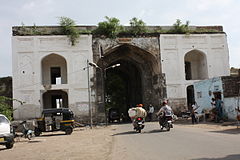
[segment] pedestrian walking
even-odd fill
[[[198,106],[197,106],[196,102],[193,102],[193,103],[190,109],[191,116],[192,120],[192,124],[198,123],[197,120],[196,115],[197,117],[196,113],[196,110],[200,107]]]
[[[152,117],[154,112],[154,108],[151,103],[150,105],[149,103],[148,112],[148,116],[150,123],[152,121]]]

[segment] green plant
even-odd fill
[[[0,96],[0,114],[2,114],[6,116],[10,121],[13,120],[13,116],[12,118],[13,112],[14,110],[13,109],[9,104],[9,102],[14,101],[19,102],[22,106],[25,102],[20,101],[20,100],[9,98],[4,96]]]
[[[167,32],[170,33],[175,33],[179,34],[188,33],[190,32],[189,25],[190,22],[188,21],[186,21],[186,24],[182,24],[181,20],[177,19],[175,23],[174,23],[172,28]]]
[[[130,27],[129,32],[135,34],[135,35],[138,34],[146,33],[147,31],[146,23],[141,20],[142,19],[138,19],[135,17],[131,19],[130,22]]]
[[[106,16],[106,21],[100,22],[99,21],[98,26],[93,32],[93,34],[102,35],[104,35],[109,38],[116,38],[118,34],[122,31],[123,31],[123,26],[120,25],[120,20],[114,17],[110,18],[111,17]]]
[[[13,100],[10,98],[8,98],[4,96],[0,96],[0,114],[2,114],[6,116],[9,120],[12,120],[13,109],[11,107],[7,102]]]
[[[68,36],[70,39],[72,45],[75,45],[77,40],[79,37],[79,32],[75,26],[76,26],[75,21],[67,17],[60,17],[60,19],[59,17],[60,21],[59,23],[62,28],[62,33]]]

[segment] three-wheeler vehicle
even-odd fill
[[[73,132],[74,124],[73,113],[70,109],[66,108],[52,108],[50,109],[44,109],[42,112],[42,117],[37,119],[36,122],[36,124],[34,132],[35,136],[40,136],[42,132],[50,132],[59,131],[63,131],[68,135],[69,135]]]

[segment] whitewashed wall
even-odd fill
[[[91,63],[92,59],[92,35],[81,35],[78,41],[73,47],[66,36],[12,36],[13,72],[13,98],[26,102],[22,106],[19,102],[14,102],[14,119],[28,119],[38,117],[40,116],[40,112],[43,107],[42,104],[42,94],[44,93],[45,89],[42,84],[41,62],[44,57],[49,55],[53,53],[60,55],[66,59],[67,65],[67,84],[62,84],[52,85],[50,89],[63,89],[68,92],[68,97],[69,107],[74,111],[75,115],[85,115],[89,113],[88,102],[87,71],[82,69],[87,66],[87,58]],[[91,78],[94,70],[90,69],[90,76]]]
[[[229,62],[229,54],[226,36],[225,34],[195,34],[185,35],[165,34],[161,34],[160,37],[161,54],[162,68],[163,73],[166,75],[167,95],[169,99],[183,98],[187,98],[186,87],[190,85],[199,80],[185,80],[185,69],[184,58],[185,54],[193,50],[198,50],[206,55],[207,64],[207,68],[208,78],[230,75]]]

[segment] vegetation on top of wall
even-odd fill
[[[123,31],[123,27],[124,26],[120,25],[120,20],[114,17],[109,18],[111,17],[106,16],[106,21],[100,22],[98,23],[98,27],[91,33],[98,35],[103,35],[110,38],[116,38],[119,33]]]
[[[131,19],[130,22],[130,27],[128,31],[129,32],[135,35],[140,34],[147,33],[148,31],[146,25],[146,23],[140,19],[138,19],[135,17]]]
[[[70,40],[72,45],[75,45],[77,40],[78,39],[80,35],[78,34],[80,34],[78,30],[77,30],[75,26],[76,26],[76,25],[75,21],[70,18],[66,17],[60,17],[60,19],[59,17],[60,21],[59,23],[62,28],[62,33],[68,36]]]
[[[189,25],[190,21],[186,21],[186,24],[183,24],[180,19],[177,19],[175,23],[173,25],[171,29],[166,32],[167,33],[171,33],[182,34],[186,34],[190,33]]]
[[[114,17],[109,17],[105,16],[106,20],[102,22],[99,22],[97,27],[93,26],[89,26],[83,27],[76,26],[75,21],[67,17],[60,17],[60,27],[55,26],[51,27],[45,26],[39,27],[34,24],[33,26],[27,26],[27,27],[23,24],[19,27],[13,29],[13,35],[18,35],[22,36],[29,35],[67,35],[70,40],[72,45],[74,45],[79,37],[80,34],[92,34],[96,36],[101,36],[109,38],[115,38],[118,36],[126,36],[124,35],[134,36],[146,34],[156,34],[154,33],[161,34],[186,34],[195,33],[199,34],[204,33],[223,33],[221,26],[216,27],[216,26],[211,27],[210,25],[206,27],[202,26],[190,27],[188,20],[184,25],[181,20],[177,19],[175,23],[170,27],[166,26],[162,28],[159,26],[147,26],[144,21],[135,17],[130,20],[130,26],[124,26],[120,24],[120,20]]]

